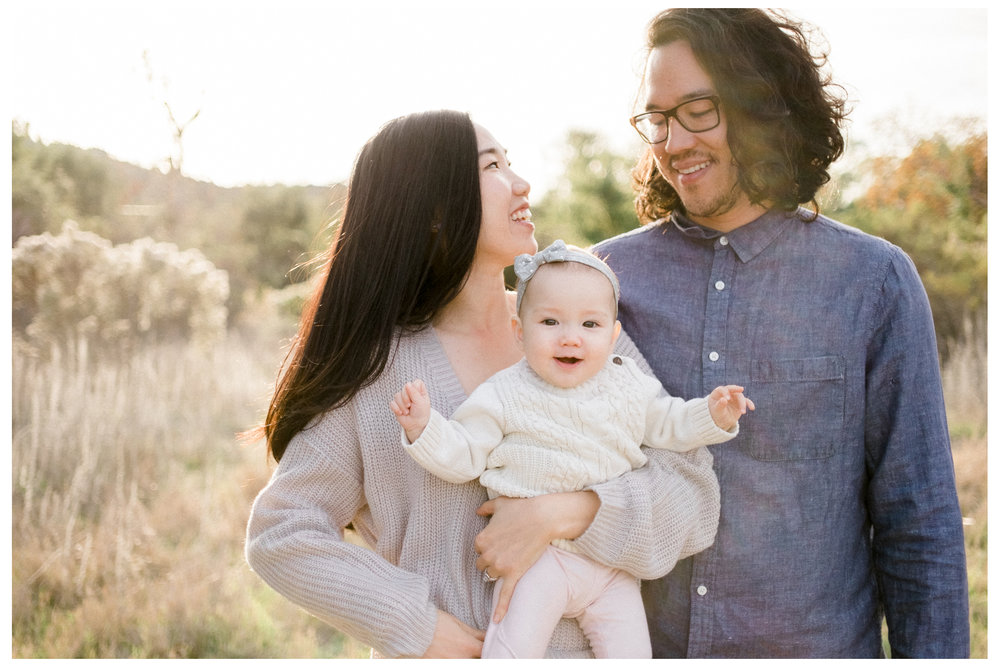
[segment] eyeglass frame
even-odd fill
[[[719,95],[705,95],[688,100],[668,110],[651,110],[636,115],[630,118],[630,123],[646,144],[654,145],[663,143],[670,138],[669,125],[670,118],[675,118],[684,130],[693,133],[702,133],[715,129],[721,124],[720,101]],[[711,100],[716,116],[716,122],[710,127],[698,130],[694,130],[687,127],[678,114],[679,110],[686,105],[698,102],[703,100]],[[637,127],[638,119],[649,116],[660,113],[665,119],[664,123],[667,127],[667,133],[662,140],[654,142],[649,140]]]

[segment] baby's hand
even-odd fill
[[[743,394],[744,388],[736,385],[719,386],[712,391],[708,398],[709,411],[716,425],[723,430],[730,431],[738,422],[740,417],[750,410],[755,410],[754,402]]]
[[[428,391],[422,380],[418,379],[407,383],[401,391],[397,393],[389,404],[397,420],[403,428],[410,443],[419,438],[428,423],[430,415],[430,404]]]

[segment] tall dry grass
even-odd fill
[[[981,335],[974,335],[972,326],[967,326],[964,338],[950,349],[948,359],[942,367],[942,380],[952,439],[952,447],[958,493],[964,521],[970,598],[971,654],[974,658],[988,658],[987,622],[988,610],[988,453],[988,381],[986,328],[984,324],[975,329]]]
[[[12,361],[13,473],[13,657],[165,658],[170,657],[365,657],[367,649],[305,614],[268,589],[245,565],[242,554],[244,529],[251,501],[270,475],[262,446],[238,446],[233,435],[251,425],[263,409],[280,355],[281,329],[258,322],[253,336],[236,334],[214,349],[170,345],[145,350],[120,363],[92,363],[84,349],[45,361],[15,345]],[[954,454],[967,537],[974,658],[987,656],[987,568],[985,341],[971,340],[953,352],[943,375],[954,434]]]
[[[366,654],[365,650],[297,609],[268,589],[245,565],[242,554],[244,529],[253,497],[270,476],[262,448],[237,445],[234,435],[253,423],[266,397],[279,352],[276,338],[267,342],[267,352],[247,338],[237,336],[213,349],[169,345],[145,350],[119,363],[92,362],[83,349],[42,361],[15,345],[13,356],[13,657],[161,658],[230,657],[314,657]]]

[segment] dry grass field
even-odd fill
[[[366,657],[368,649],[310,617],[268,589],[247,567],[242,556],[243,533],[251,501],[270,475],[262,445],[241,446],[233,436],[260,417],[280,355],[276,341],[282,336],[276,325],[252,336],[235,334],[217,348],[163,347],[140,352],[124,362],[94,364],[83,349],[44,362],[14,345],[12,364],[13,469],[12,622],[14,658],[169,658]],[[954,454],[967,533],[974,658],[987,656],[987,457],[984,348],[971,343],[957,353],[944,373],[954,434]]]
[[[123,363],[86,363],[84,351],[43,362],[14,349],[13,364],[13,657],[150,658],[367,656],[367,650],[298,610],[267,588],[244,564],[242,549],[250,503],[270,474],[262,445],[244,446],[233,437],[259,417],[279,355],[276,335],[260,346],[237,335],[214,349],[164,347],[140,352]]]

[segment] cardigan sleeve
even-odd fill
[[[370,646],[386,657],[420,657],[432,642],[438,612],[430,597],[430,587],[426,577],[401,569],[369,549],[344,541],[343,530],[365,507],[362,465],[353,425],[347,417],[348,407],[328,413],[322,420],[293,438],[271,479],[254,502],[247,530],[246,559],[254,571],[271,587],[313,615]]]
[[[718,526],[720,501],[718,481],[712,468],[713,459],[707,448],[701,446],[685,454],[662,449],[643,448],[649,459],[647,465],[592,488],[599,496],[601,505],[590,527],[574,542],[582,552],[601,563],[624,570],[640,578],[649,579],[661,577],[670,571],[678,561],[711,546]],[[623,333],[615,350],[638,361],[640,368],[648,369],[648,365],[630,339]]]

